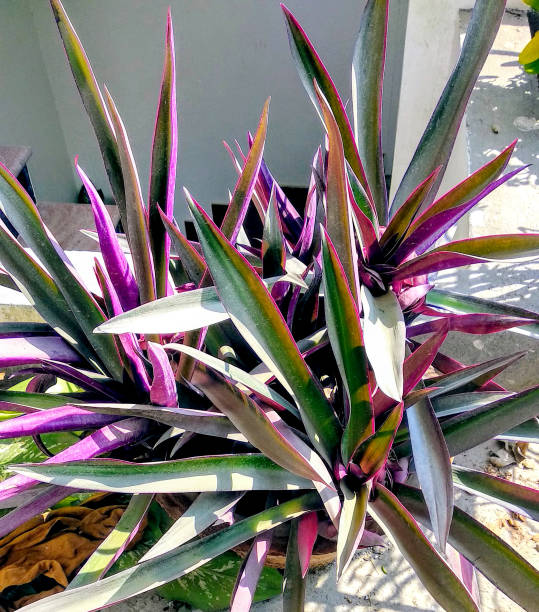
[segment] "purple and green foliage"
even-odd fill
[[[93,294],[79,278],[43,222],[34,203],[15,178],[0,166],[0,199],[21,241],[0,222],[1,283],[20,288],[48,324],[0,323],[0,439],[26,439],[44,454],[8,468],[14,473],[0,484],[0,505],[13,510],[0,519],[2,535],[75,491],[107,491],[133,495],[123,518],[64,591],[26,606],[25,611],[96,610],[170,582],[171,586],[245,542],[251,543],[230,587],[230,608],[235,612],[249,610],[265,579],[264,563],[286,532],[283,597],[285,610],[303,609],[305,576],[319,546],[336,551],[338,579],[345,573],[357,548],[379,542],[382,531],[395,542],[435,600],[447,610],[478,610],[472,588],[474,567],[525,609],[535,608],[539,599],[538,573],[502,540],[452,504],[454,486],[537,520],[539,505],[537,491],[455,465],[451,457],[493,437],[536,441],[539,386],[513,394],[491,380],[522,353],[466,366],[439,352],[448,333],[485,334],[511,329],[538,338],[539,314],[436,289],[436,271],[475,264],[539,255],[539,234],[488,236],[435,245],[450,227],[523,168],[506,171],[515,142],[446,194],[437,193],[466,104],[503,13],[504,0],[477,0],[462,52],[394,199],[388,201],[381,148],[382,96],[389,0],[368,0],[353,56],[351,119],[320,57],[291,12],[283,7],[291,50],[302,81],[328,135],[315,153],[304,215],[288,199],[263,159],[270,103],[265,103],[255,134],[248,134],[246,154],[228,147],[238,178],[220,228],[185,189],[198,241],[189,241],[173,218],[177,154],[176,79],[171,14],[167,17],[164,67],[155,122],[148,200],[143,194],[125,125],[107,89],[102,93],[85,52],[59,0],[50,1],[67,58],[99,145],[126,236],[117,235],[100,196],[77,159],[75,167],[90,197],[102,258],[94,267],[101,293]],[[192,505],[129,565],[121,565],[126,548],[157,501],[188,493]],[[70,431],[70,444],[51,453],[43,439]],[[421,490],[405,486],[409,464],[416,473]],[[251,206],[260,218],[259,230],[244,222]],[[415,519],[435,533],[434,547]],[[196,604],[211,611],[210,600]]]

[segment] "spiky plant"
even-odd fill
[[[247,154],[232,155],[239,176],[220,229],[186,191],[199,242],[189,242],[172,219],[177,144],[173,37],[169,14],[164,68],[152,153],[150,192],[145,203],[125,128],[108,91],[102,95],[81,45],[59,0],[50,0],[73,74],[96,134],[126,236],[130,260],[94,186],[77,163],[76,168],[92,202],[102,257],[95,269],[102,294],[94,295],[86,288],[43,223],[32,200],[5,168],[0,168],[1,205],[31,253],[3,225],[0,229],[0,258],[7,275],[30,300],[47,323],[1,324],[2,410],[25,414],[0,423],[1,437],[34,436],[55,431],[83,431],[78,441],[42,463],[11,466],[16,475],[0,483],[0,501],[13,510],[0,519],[1,536],[77,489],[133,493],[122,522],[74,578],[66,591],[25,607],[29,610],[96,610],[178,578],[233,547],[253,541],[232,594],[231,609],[248,610],[276,527],[290,522],[285,569],[284,610],[301,609],[309,563],[316,540],[335,538],[338,578],[344,573],[355,551],[375,537],[364,525],[368,516],[392,538],[434,598],[447,610],[478,610],[470,585],[474,567],[523,608],[532,610],[539,598],[537,571],[511,547],[452,503],[454,485],[539,520],[536,491],[452,464],[450,458],[498,435],[537,439],[538,386],[514,395],[491,380],[520,354],[467,367],[438,352],[448,332],[489,333],[520,326],[537,335],[538,315],[433,289],[437,270],[537,253],[539,234],[488,236],[433,246],[439,238],[483,197],[519,170],[501,176],[514,144],[445,195],[435,198],[472,86],[494,38],[505,4],[502,0],[478,0],[458,62],[392,203],[388,207],[380,145],[382,80],[389,0],[368,0],[353,61],[353,129],[326,69],[294,17],[283,7],[291,45],[304,84],[326,127],[327,143],[316,152],[304,215],[294,209],[262,160],[268,115],[267,102]],[[139,564],[104,578],[139,526],[154,495],[198,493],[191,505]],[[263,230],[248,233],[244,221],[250,205],[257,209]],[[201,538],[199,534],[232,510],[231,524]],[[57,396],[50,387],[58,379],[75,384],[69,393]],[[405,485],[411,456],[421,489]],[[31,378],[27,391],[9,390],[12,384]],[[436,550],[416,521],[435,533]],[[445,556],[449,545],[458,551],[456,561]]]

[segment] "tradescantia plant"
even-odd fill
[[[303,29],[283,6],[291,47],[302,80],[324,124],[328,139],[316,152],[304,214],[298,212],[275,181],[263,158],[269,102],[246,151],[230,152],[239,176],[220,228],[186,190],[199,242],[188,241],[173,220],[177,143],[173,34],[169,14],[164,67],[152,151],[149,196],[144,201],[125,126],[108,90],[100,90],[82,46],[59,0],[50,2],[74,77],[95,131],[126,235],[117,235],[98,192],[77,162],[75,167],[91,199],[102,257],[94,263],[101,294],[90,293],[44,224],[32,200],[6,168],[0,167],[1,206],[30,251],[2,224],[0,228],[0,255],[4,283],[14,283],[31,301],[47,323],[0,323],[1,409],[15,416],[0,423],[1,438],[32,436],[43,451],[40,435],[61,431],[77,431],[78,441],[41,463],[10,466],[16,474],[0,483],[0,504],[12,510],[0,518],[0,537],[76,490],[133,494],[120,523],[62,592],[27,606],[24,610],[96,610],[178,579],[227,551],[251,541],[230,602],[232,611],[248,610],[277,528],[288,523],[283,600],[285,610],[302,609],[306,574],[319,542],[335,541],[338,579],[358,548],[378,541],[377,524],[396,544],[434,598],[445,610],[478,610],[472,586],[474,568],[525,609],[533,609],[539,597],[538,573],[527,561],[485,526],[453,505],[454,485],[539,521],[537,491],[453,464],[450,458],[494,437],[537,442],[538,387],[511,394],[491,379],[521,356],[520,352],[467,367],[439,352],[448,331],[482,334],[515,328],[537,337],[539,314],[435,289],[435,272],[477,263],[538,255],[539,234],[481,237],[434,245],[466,212],[522,168],[503,174],[515,143],[446,194],[435,198],[465,106],[503,14],[505,1],[477,0],[460,58],[390,206],[387,200],[380,143],[382,85],[389,0],[367,1],[354,55],[352,75],[352,128],[338,92]],[[198,494],[162,538],[133,567],[105,576],[140,527],[154,496],[171,500],[171,494]],[[251,205],[261,217],[260,232],[244,222]],[[409,468],[416,472],[420,489],[405,484]],[[63,395],[52,388],[58,379],[73,384]],[[9,388],[30,378],[25,391]],[[433,529],[435,547],[422,529]],[[221,528],[205,532],[221,518]]]

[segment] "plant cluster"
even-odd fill
[[[496,534],[453,505],[455,485],[539,521],[537,491],[452,463],[452,457],[492,438],[536,440],[539,387],[511,394],[492,379],[522,355],[517,353],[467,367],[439,351],[449,331],[481,335],[513,328],[537,335],[538,314],[435,289],[435,272],[478,263],[537,255],[539,234],[489,236],[436,244],[461,217],[522,168],[505,173],[515,142],[443,196],[436,196],[468,98],[504,12],[505,1],[477,0],[460,57],[393,200],[388,204],[381,147],[381,105],[389,0],[368,0],[352,62],[352,128],[340,97],[318,54],[292,14],[283,7],[291,48],[302,81],[328,133],[315,155],[304,213],[293,206],[263,160],[269,100],[245,152],[228,148],[239,176],[220,228],[186,190],[185,194],[199,241],[188,241],[173,219],[177,142],[173,29],[168,16],[164,67],[153,140],[149,196],[144,200],[125,126],[109,92],[100,89],[79,40],[59,0],[50,2],[74,77],[97,137],[125,234],[117,234],[97,190],[76,160],[76,169],[91,201],[101,253],[94,266],[101,293],[90,292],[42,221],[35,204],[8,170],[0,167],[1,206],[21,239],[0,226],[0,254],[4,283],[13,283],[34,305],[46,323],[1,323],[1,408],[12,416],[0,423],[1,438],[31,436],[46,453],[41,435],[61,431],[76,432],[76,441],[42,462],[11,466],[14,475],[0,483],[0,503],[11,511],[0,518],[0,537],[75,491],[106,491],[133,494],[120,523],[62,592],[27,606],[24,610],[96,610],[175,580],[233,548],[252,542],[237,576],[230,606],[233,611],[248,610],[275,533],[288,524],[283,609],[301,609],[310,560],[320,542],[335,542],[338,579],[344,573],[358,547],[380,542],[378,527],[394,541],[436,601],[447,610],[479,610],[473,583],[474,568],[527,610],[538,603],[538,575],[532,566]],[[136,565],[104,577],[139,528],[153,498],[170,500],[189,493],[190,505]],[[260,224],[245,223],[250,207],[258,213]],[[420,488],[405,484],[410,469],[416,473]],[[53,385],[60,380],[71,384],[61,395]],[[423,529],[432,529],[437,546],[432,546]],[[24,391],[12,386],[28,379]],[[220,520],[220,529],[205,531]]]

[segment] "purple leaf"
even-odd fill
[[[134,333],[124,333],[118,335],[119,341],[124,353],[123,358],[124,366],[139,389],[144,393],[149,391],[150,387],[149,378],[138,347],[138,342]],[[95,260],[96,274],[104,296],[108,300],[112,315],[115,316],[122,314],[123,310],[117,293],[108,275],[101,267],[97,259]]]
[[[284,193],[271,174],[264,160],[262,158],[259,175],[259,181],[264,184],[268,194],[268,202],[273,185],[275,185],[277,202],[281,218],[283,222],[283,230],[288,238],[294,242],[298,240],[302,229],[302,223],[300,215]]]
[[[80,370],[74,367],[64,363],[44,359],[39,365],[31,366],[17,370],[17,375],[22,376],[47,373],[58,376],[67,382],[71,382],[85,389],[94,391],[114,400],[118,400],[120,395],[105,385],[85,374]]]
[[[447,329],[441,328],[416,349],[413,353],[406,358],[403,365],[403,396],[407,395],[412,391],[422,378],[433,361],[447,334]],[[374,408],[376,418],[394,405],[394,401],[379,390],[374,397]]]
[[[480,609],[480,600],[478,583],[474,565],[468,561],[468,559],[449,544],[448,543],[446,551],[448,562],[454,572],[464,585],[474,601]]]
[[[303,225],[300,236],[293,250],[293,254],[301,261],[306,264],[309,262],[314,246],[315,229],[322,221],[322,219],[317,219],[317,213],[319,210],[319,201],[321,204],[321,191],[318,185],[318,180],[317,173],[322,170],[323,165],[321,151],[319,146],[313,159],[312,170],[307,198]]]
[[[73,406],[60,406],[10,419],[0,422],[0,439],[34,435],[58,431],[63,431],[92,429],[105,426],[118,420],[117,416],[98,414]]]
[[[178,402],[175,377],[167,354],[161,345],[152,342],[148,342],[148,355],[152,364],[153,370],[153,379],[150,390],[150,398],[152,403],[157,405],[171,407],[177,406]]]
[[[43,491],[36,493],[30,500],[14,509],[0,518],[0,538],[2,538],[27,521],[46,511],[54,505],[66,497],[78,491],[70,487],[50,486]]]
[[[477,170],[443,195],[424,211],[412,225],[408,233],[410,235],[421,224],[430,217],[443,211],[457,206],[472,199],[493,181],[497,178],[506,167],[512,154],[518,139],[515,139],[512,143],[503,150],[500,154]]]
[[[29,364],[40,363],[44,360],[55,360],[70,363],[81,363],[81,358],[64,340],[57,336],[38,336],[26,338],[0,338],[0,367],[8,367]]]
[[[252,604],[258,581],[271,545],[272,535],[272,530],[259,535],[253,541],[251,548],[240,569],[232,594],[230,605],[230,612],[241,612],[248,611]]]
[[[408,229],[418,214],[422,204],[428,196],[441,170],[441,167],[437,167],[423,180],[417,185],[397,211],[393,215],[380,240],[380,246],[387,252],[392,252],[405,235]]]
[[[101,428],[53,457],[46,460],[46,463],[60,463],[68,461],[89,459],[109,452],[140,440],[145,434],[148,428],[148,421],[143,419],[131,418]],[[16,475],[5,480],[0,484],[0,500],[8,499],[27,489],[37,482],[32,478],[20,475]]]
[[[465,314],[459,315],[455,314],[413,325],[407,328],[407,338],[441,330],[447,326],[447,331],[457,331],[472,334],[480,335],[499,332],[517,326],[526,325],[530,323],[530,319],[502,315],[490,314]]]
[[[447,251],[437,251],[428,253],[403,264],[396,269],[391,275],[391,282],[432,273],[447,269],[450,269],[489,261],[481,257],[476,257],[455,252]]]
[[[416,285],[408,287],[397,294],[398,301],[403,311],[417,304],[434,286],[430,284],[426,283],[424,284]]]
[[[135,279],[120,245],[110,216],[94,186],[78,164],[76,158],[75,163],[76,169],[88,194],[91,204],[99,240],[100,248],[107,271],[118,294],[123,310],[129,310],[139,305],[139,298],[138,289]]]
[[[371,531],[364,529],[359,542],[359,547],[385,546],[387,542],[385,538],[381,535]]]
[[[309,568],[309,564],[313,549],[318,533],[318,520],[316,512],[312,512],[302,516],[299,520],[298,529],[298,552],[302,575],[303,579],[304,578]]]
[[[483,259],[486,261],[509,261],[522,258],[537,258],[539,253],[539,233],[522,233],[520,234],[507,234],[488,236],[482,236],[455,241],[438,247],[427,253],[427,256],[443,252],[450,252],[456,254],[460,254]]]
[[[429,248],[451,227],[463,216],[492,191],[529,166],[530,165],[526,165],[506,174],[486,187],[476,196],[469,201],[447,210],[444,210],[430,217],[423,223],[419,224],[420,220],[418,218],[418,225],[411,235],[403,241],[391,259],[398,264],[405,260],[413,253],[422,254]]]

